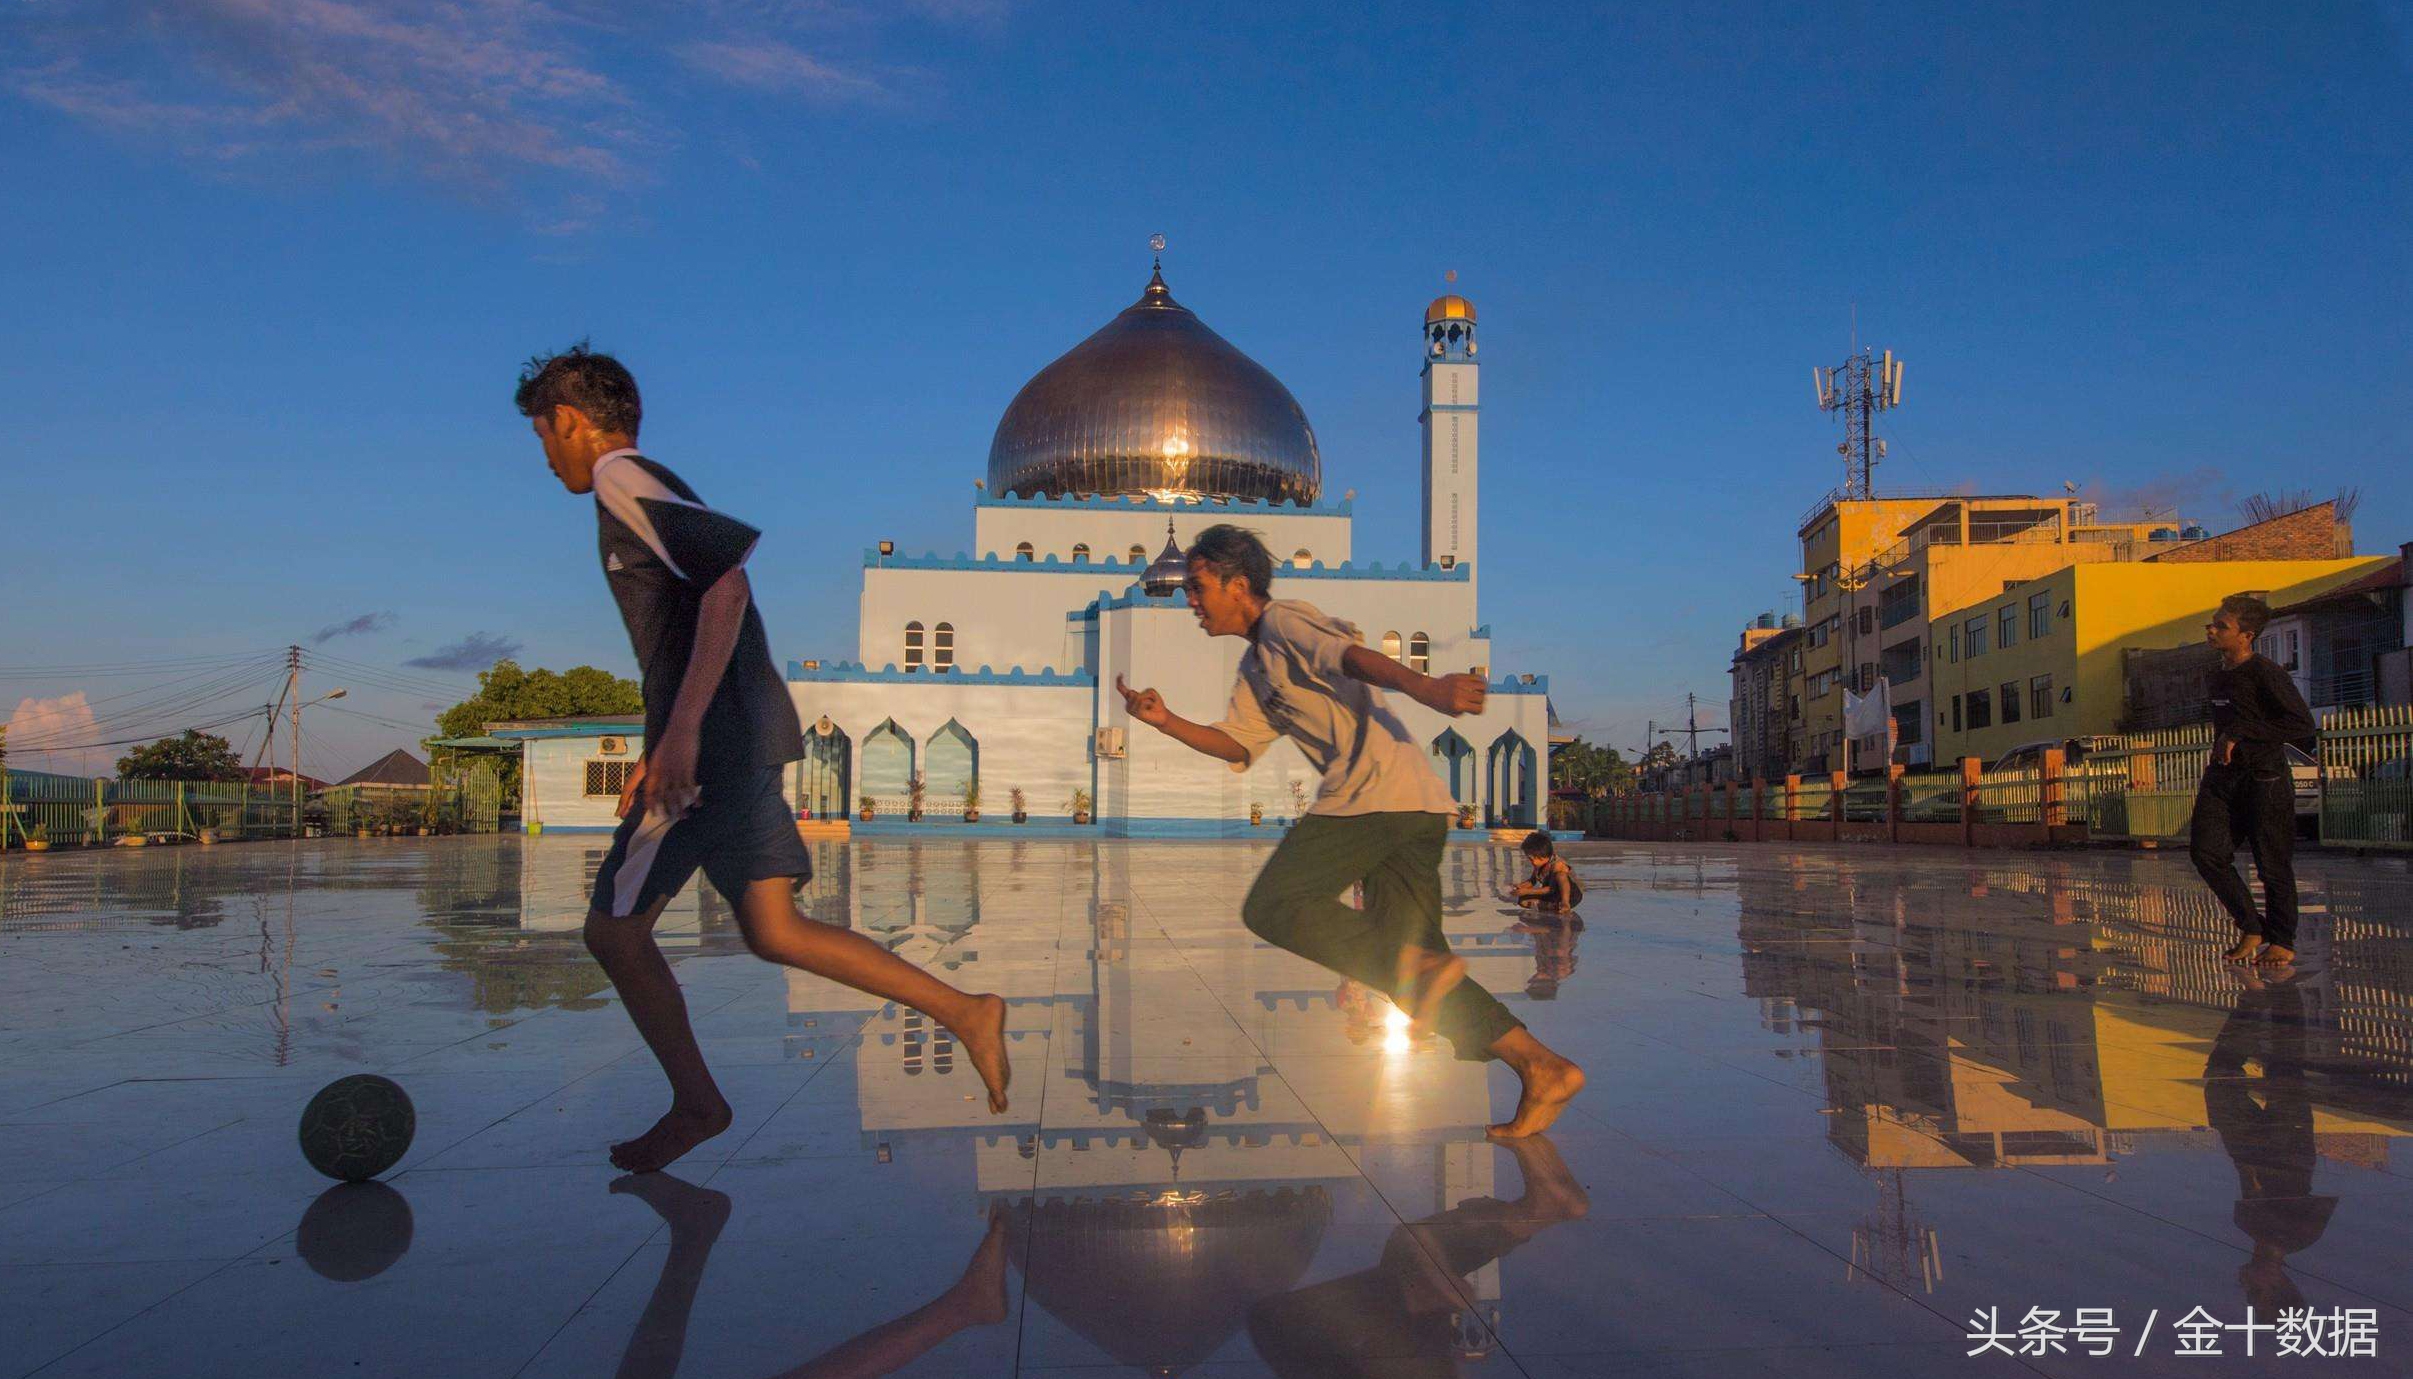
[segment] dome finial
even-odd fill
[[[1152,251],[1152,277],[1143,295],[1143,302],[1170,304],[1169,290],[1163,279],[1161,271],[1161,253],[1167,246],[1167,237],[1160,232],[1150,236],[1149,245]]]

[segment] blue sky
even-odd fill
[[[1157,230],[1176,295],[1289,384],[1318,428],[1331,490],[1357,489],[1359,554],[1391,561],[1415,554],[1417,319],[1452,268],[1485,328],[1485,579],[1501,668],[1550,671],[1561,713],[1628,747],[1694,690],[1722,702],[1735,630],[1789,600],[1794,521],[1841,473],[1809,376],[1859,337],[1908,360],[1880,485],[2013,491],[2083,484],[2115,509],[2155,501],[2217,527],[2256,489],[2360,485],[2366,550],[2413,538],[2405,460],[2413,439],[2413,4],[1873,6],[1125,6],[946,0],[882,4],[176,0],[148,5],[32,0],[0,18],[0,162],[17,194],[0,211],[14,349],[0,375],[13,597],[0,606],[0,706],[41,700],[18,740],[173,689],[199,661],[357,624],[317,648],[386,673],[311,722],[311,770],[340,774],[405,741],[460,672],[414,666],[481,634],[533,665],[630,664],[595,567],[590,510],[555,487],[508,396],[518,361],[585,335],[626,358],[647,391],[647,445],[719,504],[768,528],[754,582],[782,656],[851,652],[861,547],[881,537],[948,552],[970,545],[970,501],[996,417],[1022,381],[1137,296]]]

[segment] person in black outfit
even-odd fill
[[[2224,599],[2206,629],[2206,640],[2220,656],[2207,684],[2215,738],[2194,806],[2190,829],[2191,860],[2242,933],[2238,942],[2225,955],[2229,961],[2284,965],[2295,959],[2298,904],[2291,858],[2295,824],[2293,778],[2285,746],[2313,738],[2317,724],[2286,671],[2254,651],[2255,640],[2270,620],[2270,607],[2258,599],[2240,595]],[[2240,842],[2250,846],[2264,895],[2264,914],[2258,919],[2252,893],[2232,865]]]
[[[556,477],[571,494],[594,496],[602,570],[628,631],[641,675],[645,713],[644,751],[619,803],[622,820],[594,884],[583,936],[672,1085],[672,1109],[645,1134],[611,1147],[611,1162],[629,1172],[657,1171],[730,1126],[734,1115],[705,1063],[676,979],[652,936],[663,907],[699,869],[732,906],[749,948],[757,955],[923,1011],[954,1033],[986,1087],[991,1113],[1005,1112],[1010,1074],[1001,997],[957,990],[850,930],[816,922],[795,907],[793,890],[812,869],[779,786],[783,765],[804,755],[796,708],[773,664],[745,568],[761,532],[708,506],[674,471],[636,449],[642,402],[632,375],[617,360],[581,347],[530,362],[514,395]]]

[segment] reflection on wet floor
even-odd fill
[[[0,1374],[1509,1374],[1917,1372],[1933,1368],[2247,1372],[2246,1331],[2217,1359],[2176,1356],[2168,1328],[2194,1307],[2231,1324],[2300,1308],[2371,1313],[2379,1358],[2318,1361],[2323,1373],[2400,1373],[2413,1313],[2413,881],[2402,861],[2308,860],[2304,960],[2286,975],[2223,966],[2227,925],[2179,857],[1574,844],[1588,894],[1580,926],[1519,911],[1496,898],[1525,871],[1511,849],[1454,848],[1444,865],[1450,937],[1478,978],[1593,1074],[1592,1088],[1544,1142],[1498,1147],[1481,1132],[1514,1104],[1508,1077],[1407,1037],[1382,1002],[1250,937],[1234,918],[1264,844],[949,840],[818,843],[805,908],[1007,1001],[1017,1079],[1011,1112],[992,1118],[953,1040],[918,1015],[752,959],[717,896],[683,897],[661,932],[738,1123],[666,1174],[622,1179],[601,1149],[658,1115],[666,1090],[576,933],[602,838],[390,840],[0,858]],[[395,1077],[418,1103],[419,1140],[383,1184],[331,1187],[300,1163],[292,1125],[318,1084],[360,1069]],[[2129,1342],[2152,1314],[2163,1331],[2139,1352],[1964,1356],[1974,1310],[2110,1308]]]

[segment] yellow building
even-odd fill
[[[1929,678],[1935,762],[1973,755],[1989,762],[2020,743],[2114,732],[2123,714],[2123,650],[2175,648],[2199,641],[2213,609],[2230,593],[2253,592],[2275,605],[2312,598],[2387,563],[2383,556],[2317,560],[2159,562],[2115,560],[2067,565],[1936,617],[1929,635]]]
[[[1930,621],[1937,610],[1958,608],[2058,568],[2084,562],[2133,560],[2155,548],[2154,529],[2179,534],[2166,523],[2101,523],[2093,505],[2067,496],[1933,496],[1857,500],[1828,497],[1806,517],[1799,531],[1804,609],[1802,664],[1788,692],[1804,705],[1792,765],[1816,772],[1843,767],[1843,690],[1868,693],[1882,677],[1888,682],[1896,726],[1897,760],[1916,765],[1936,760],[1929,688]],[[1859,765],[1875,765],[1884,758],[1881,741],[1857,754]]]

